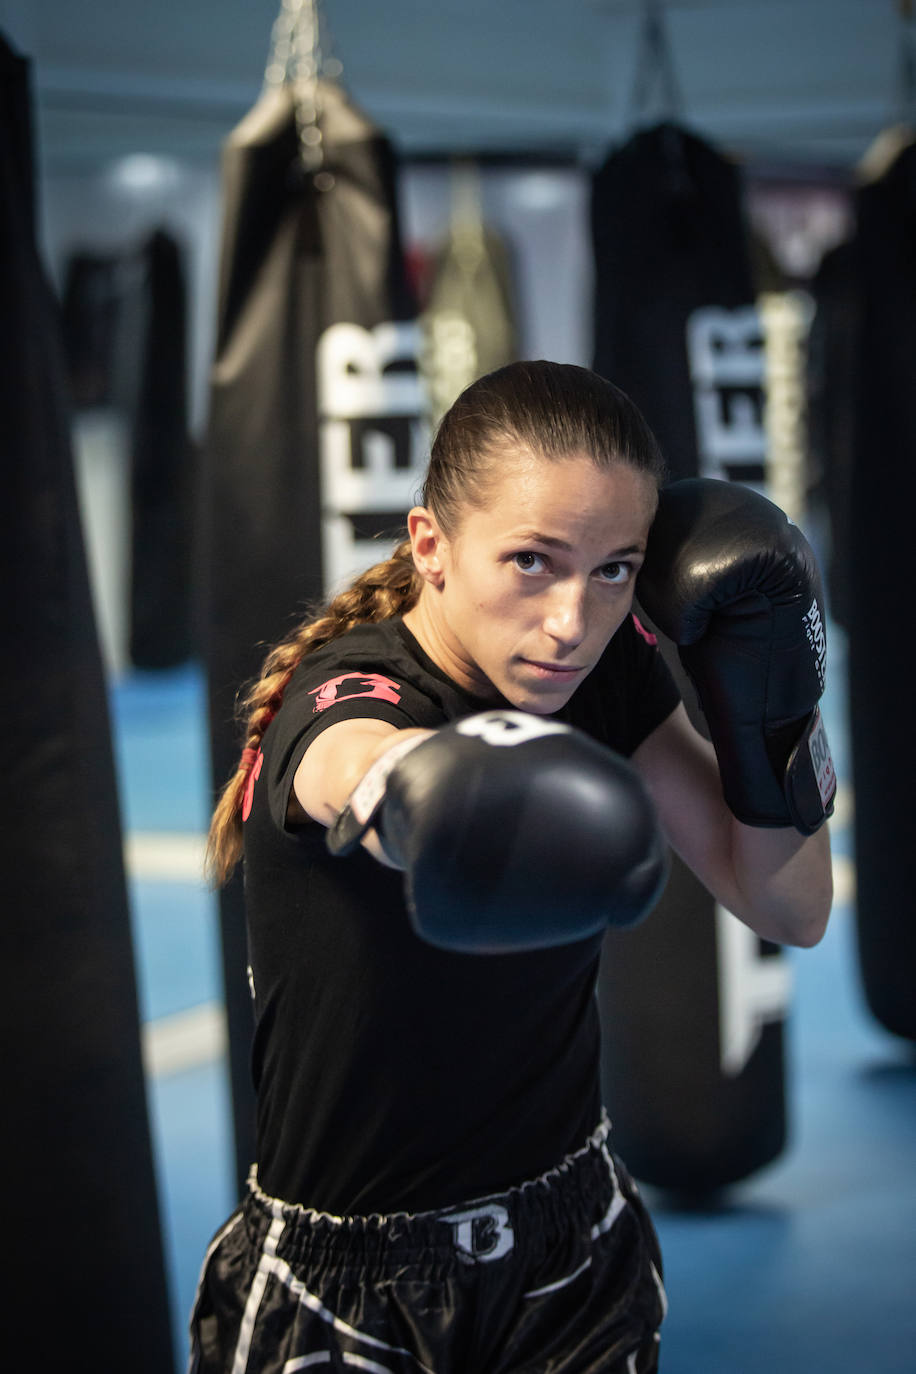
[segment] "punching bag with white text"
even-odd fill
[[[67,376],[60,319],[35,247],[27,64],[0,39],[0,314],[8,344],[0,374],[0,412],[8,517],[0,545],[5,671],[0,707],[7,733],[2,812],[4,886],[2,1071],[4,1191],[0,1213],[9,1251],[3,1294],[8,1323],[15,1322],[21,1354],[9,1353],[10,1368],[128,1370],[135,1374],[167,1374],[173,1367],[167,1292],[142,1061],[137,996],[108,708],[78,510],[70,440]]]
[[[764,347],[737,169],[714,149],[676,125],[666,124],[639,133],[610,155],[594,179],[591,214],[595,260],[595,369],[630,393],[658,437],[672,478],[706,475],[762,486],[765,474]],[[772,1160],[785,1147],[786,1117],[783,1027],[789,979],[782,951],[761,942],[716,902],[675,855],[667,889],[648,921],[629,932],[608,932],[599,983],[603,1030],[602,1067],[604,1097],[615,1128],[616,1145],[638,1179],[672,1191],[703,1193],[737,1182]],[[706,734],[696,699],[670,643],[658,638],[695,725]]]
[[[421,479],[423,446],[416,332],[404,283],[395,195],[395,162],[389,143],[331,82],[319,86],[322,163],[319,172],[306,172],[300,160],[294,97],[289,86],[270,87],[226,142],[223,160],[224,221],[221,254],[217,349],[212,374],[210,418],[203,459],[201,519],[204,588],[202,633],[208,676],[214,787],[219,790],[237,765],[241,740],[234,717],[237,692],[259,672],[267,647],[285,636],[315,602],[354,572],[388,554],[378,539],[402,524]],[[249,1063],[251,1028],[242,884],[238,873],[221,893],[223,953],[235,1116],[237,1175],[241,1184],[254,1157],[253,1098]]]

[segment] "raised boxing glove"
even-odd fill
[[[736,817],[746,824],[763,827],[793,826],[804,835],[814,833],[832,812],[837,781],[818,704],[825,686],[826,646],[822,592],[815,557],[804,535],[774,503],[739,483],[701,478],[678,481],[663,489],[637,584],[637,597],[654,624],[676,644],[682,662],[697,691],[718,760],[725,800]]]
[[[466,718],[385,753],[357,787],[326,838],[331,852],[345,855],[373,825],[391,862],[405,871],[408,910],[416,933],[433,945],[467,953],[502,952],[548,947],[585,939],[610,925],[629,926],[640,920],[657,901],[668,872],[668,852],[651,799],[634,769],[622,758],[577,730],[555,721],[514,711],[494,710]]]

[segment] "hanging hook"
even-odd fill
[[[643,0],[642,15],[634,80],[630,100],[630,124],[635,123],[649,103],[654,82],[661,82],[661,118],[667,120],[678,120],[682,114],[683,100],[675,69],[672,50],[666,27],[663,0]]]

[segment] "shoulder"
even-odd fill
[[[258,796],[266,796],[276,825],[285,829],[295,774],[305,754],[322,734],[345,722],[362,723],[377,733],[380,724],[396,729],[438,726],[445,719],[400,637],[395,620],[357,626],[307,654],[296,667],[284,693],[282,703],[262,739],[262,780],[258,785]]]
[[[631,612],[611,640],[605,653],[612,655],[623,655],[643,661],[652,660],[658,651],[658,640],[656,635],[644,625],[636,612]]]
[[[394,625],[391,621],[357,626],[308,654],[296,668],[284,698],[284,705],[298,701],[302,704],[310,703],[311,713],[317,715],[340,703],[353,699],[377,700],[397,705],[400,700],[402,682],[412,676]]]
[[[606,647],[594,670],[574,695],[564,715],[569,721],[625,756],[629,756],[660,722],[669,716],[680,699],[680,693],[655,638],[634,613],[627,617]]]
[[[383,720],[397,728],[435,727],[444,721],[437,685],[411,653],[409,642],[400,634],[398,619],[359,625],[306,655],[294,671],[280,707],[265,736],[264,749],[283,772],[321,732],[344,720]]]
[[[602,691],[612,688],[629,695],[640,690],[647,674],[651,673],[661,658],[657,637],[646,628],[635,613],[630,613],[608,643],[597,664],[584,685],[594,687],[599,684]]]

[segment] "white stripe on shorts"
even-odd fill
[[[322,1364],[331,1364],[332,1356],[328,1350],[314,1354],[297,1357],[284,1363],[282,1374],[297,1374],[297,1371]],[[394,1374],[388,1368],[356,1355],[345,1353],[342,1357],[344,1364],[367,1371],[371,1374]]]
[[[286,1225],[283,1205],[278,1199],[269,1199],[261,1192],[261,1197],[267,1200],[274,1218],[269,1228],[246,1305],[231,1374],[246,1374],[257,1315],[270,1277],[276,1278],[300,1304],[306,1307],[338,1332],[375,1349],[410,1359],[423,1374],[434,1374],[409,1350],[391,1345],[356,1329],[331,1312],[293,1273],[288,1263],[277,1256],[277,1247]],[[361,1356],[344,1354],[344,1363],[379,1374],[390,1374],[384,1368]]]
[[[613,1184],[614,1192],[607,1211],[602,1219],[591,1228],[590,1236],[593,1242],[611,1230],[621,1212],[626,1207],[626,1200],[622,1194],[612,1156],[603,1141],[600,1147]],[[591,1265],[592,1261],[590,1256],[576,1269],[562,1278],[540,1288],[528,1291],[523,1294],[523,1299],[533,1299],[558,1291],[573,1282]]]

